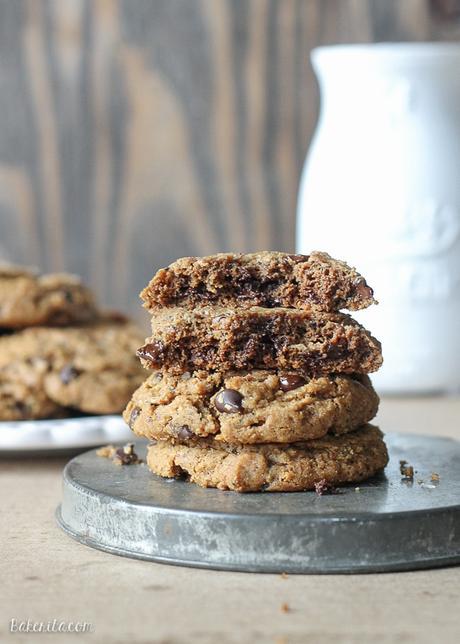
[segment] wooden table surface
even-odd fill
[[[327,644],[332,643],[456,643],[460,641],[459,597],[460,568],[376,575],[287,576],[220,572],[169,566],[117,557],[79,545],[55,527],[54,512],[61,495],[61,471],[66,458],[45,459],[12,459],[0,461],[2,510],[0,573],[1,577],[0,642],[50,642],[67,641],[117,643],[200,643],[254,642]],[[384,399],[378,419],[382,429],[444,435],[460,438],[460,398]],[[10,620],[14,618],[19,621],[31,620],[41,622],[56,620],[91,623],[94,631],[86,634],[10,634]]]

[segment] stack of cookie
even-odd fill
[[[75,276],[60,274],[39,276],[29,270],[10,266],[0,266],[0,421],[10,421],[64,417],[83,413],[96,414],[120,413],[126,405],[132,393],[145,378],[145,373],[134,354],[142,340],[142,334],[125,318],[117,314],[103,314],[98,311],[92,293]]]
[[[123,415],[134,432],[153,441],[148,450],[148,465],[153,472],[163,477],[183,477],[202,486],[241,491],[294,491],[363,480],[381,470],[387,463],[387,453],[380,429],[367,424],[377,413],[378,399],[367,374],[378,369],[382,362],[380,342],[341,309],[357,310],[374,303],[372,290],[355,270],[323,253],[315,252],[308,256],[269,252],[246,255],[224,254],[201,258],[184,258],[159,271],[140,295],[152,315],[152,335],[138,351],[142,364],[153,372],[135,393]]]

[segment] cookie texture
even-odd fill
[[[341,313],[329,314],[283,308],[270,309],[258,307],[247,309],[237,309],[218,307],[204,307],[191,311],[178,307],[160,310],[152,319],[152,335],[137,352],[144,366],[151,369],[163,369],[172,373],[200,370],[220,371],[264,369],[273,369],[294,371],[304,376],[317,376],[332,373],[368,373],[377,370],[382,363],[381,345],[371,334],[349,316]]]
[[[126,405],[131,395],[146,376],[135,355],[135,350],[142,336],[135,326],[116,317],[107,317],[81,327],[52,328],[48,327],[30,328],[13,334],[0,336],[0,419],[18,419],[53,417],[61,412],[62,408],[71,408],[85,413],[104,414],[121,412]]]
[[[13,421],[62,417],[67,415],[67,411],[48,396],[44,388],[44,378],[48,370],[48,361],[38,358],[33,360],[18,361],[0,368],[0,421]]]
[[[172,442],[190,443],[199,438],[212,437],[217,441],[239,444],[272,443],[290,443],[322,437],[328,433],[340,434],[352,431],[371,420],[377,412],[379,400],[367,376],[327,376],[314,379],[305,379],[295,374],[265,371],[222,373],[202,372],[177,376],[155,372],[136,390],[124,413],[124,419],[138,436],[150,439],[168,439]]]
[[[204,304],[216,304],[222,306],[245,307],[257,306],[268,307],[289,307],[331,312],[343,309],[355,310],[365,308],[375,302],[372,290],[361,275],[354,269],[322,252],[313,252],[309,255],[295,255],[270,251],[249,254],[224,253],[205,257],[188,257],[179,259],[168,267],[159,270],[141,294],[146,307],[152,310],[166,306],[181,306],[192,308]]]
[[[282,446],[276,445],[240,446],[210,443],[203,438],[199,445],[190,446],[161,441],[148,447],[147,463],[152,472],[163,477],[186,477],[191,481],[203,487],[212,487],[240,492],[292,492],[313,489],[320,480],[329,485],[337,485],[365,480],[382,470],[388,462],[388,456],[382,433],[376,426],[366,425],[353,433],[323,438],[308,442]]]
[[[0,269],[0,327],[15,329],[41,325],[60,326],[90,321],[96,317],[96,308],[91,291],[82,284],[78,277],[67,274],[52,274],[39,276],[25,269],[2,265]]]

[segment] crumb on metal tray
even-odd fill
[[[114,455],[116,451],[116,448],[112,445],[105,445],[107,446],[103,446],[96,451],[96,455],[99,457],[108,458],[113,458]]]
[[[411,480],[411,482],[414,478],[414,470],[413,466],[409,464],[406,460],[401,460],[399,461],[400,465],[400,472],[403,478],[407,480]]]
[[[328,483],[326,479],[321,479],[314,484],[315,491],[317,495],[321,496],[326,495],[339,494],[342,492],[338,488]]]
[[[116,465],[120,465],[142,464],[143,462],[134,451],[134,443],[128,443],[121,447],[117,448],[111,444],[100,448],[96,451],[97,456],[111,459]]]

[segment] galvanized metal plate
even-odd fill
[[[63,501],[57,512],[58,524],[69,534],[83,544],[120,555],[174,564],[241,571],[303,573],[347,573],[407,570],[460,563],[460,443],[446,438],[393,434],[386,434],[391,462],[384,473],[366,483],[344,488],[341,494],[318,496],[314,492],[241,494],[201,488],[183,481],[161,479],[151,474],[146,465],[117,466],[107,459],[97,457],[95,450],[76,456],[64,469]],[[399,460],[407,460],[416,470],[413,482],[402,480],[399,468]],[[145,454],[145,442],[138,442],[135,449],[142,458]],[[439,474],[439,481],[432,481],[432,473]]]

